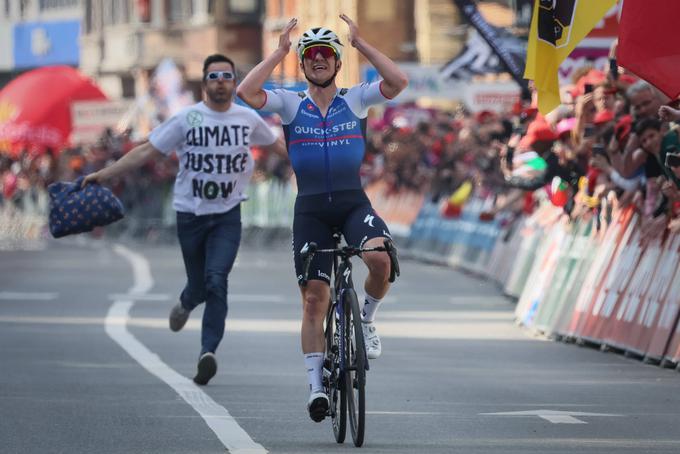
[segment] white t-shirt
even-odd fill
[[[243,192],[252,175],[254,165],[250,149],[250,145],[270,145],[276,141],[276,135],[254,110],[234,104],[225,112],[212,111],[202,101],[194,105],[186,107],[171,118],[154,129],[149,136],[150,143],[166,156],[175,150],[179,160],[179,170],[175,181],[173,207],[177,211],[194,213],[200,215],[226,212],[245,199]]]

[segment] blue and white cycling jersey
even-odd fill
[[[265,90],[266,98],[262,110],[277,113],[281,118],[290,160],[296,176],[299,196],[327,193],[330,198],[331,192],[361,189],[359,170],[365,153],[366,119],[369,106],[385,102],[388,98],[383,95],[380,88],[381,80],[369,84],[363,83],[348,89],[339,89],[329,107],[325,118],[310,96],[308,90],[303,92],[295,92],[283,89]]]

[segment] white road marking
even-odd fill
[[[402,320],[395,321],[379,318],[376,323],[381,337],[388,338],[428,339],[445,340],[525,340],[532,337],[511,323],[504,321],[471,321],[467,320],[447,321]],[[226,322],[226,329],[230,332],[250,332],[281,333],[295,335],[299,335],[301,322],[299,319],[265,319],[261,318],[245,319],[233,318],[229,317]],[[53,317],[37,316],[0,316],[0,323],[99,325],[103,323],[103,319],[96,317],[73,317],[57,316]],[[106,323],[148,328],[167,329],[168,323],[167,318],[136,317],[132,319],[111,319]],[[195,319],[190,319],[182,330],[201,330],[201,321]]]
[[[149,372],[168,384],[181,397],[198,412],[225,447],[233,454],[263,454],[267,452],[262,446],[254,442],[250,437],[238,424],[225,408],[218,404],[200,388],[189,379],[179,374],[163,362],[159,356],[149,350],[131,334],[127,331],[127,323],[129,319],[129,312],[135,302],[128,300],[118,300],[112,305],[107,315],[105,325],[107,334],[123,348],[126,352]],[[128,260],[133,265],[134,284],[129,293],[138,295],[146,292],[154,285],[148,262],[144,257],[121,246],[115,246],[114,251]]]
[[[0,293],[0,300],[34,300],[45,301],[54,300],[58,297],[58,293],[44,292],[14,292],[4,291]]]
[[[281,295],[265,294],[229,294],[228,296],[229,302],[242,303],[282,303],[290,301],[299,304],[297,295],[291,298],[285,298]],[[165,302],[177,299],[179,295],[162,294],[119,293],[108,295],[108,299],[113,300],[155,301]]]
[[[588,424],[588,423],[579,419],[575,418],[575,416],[605,417],[621,417],[624,415],[582,412],[551,410],[545,410],[535,410],[512,412],[486,413],[482,413],[479,415],[494,416],[509,416],[513,417],[524,416],[536,416],[546,420],[554,424]]]
[[[126,294],[111,294],[107,296],[109,300],[117,301],[121,300],[132,301],[169,301],[172,297],[168,294],[140,294],[128,293]]]

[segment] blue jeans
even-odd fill
[[[240,204],[226,213],[203,215],[198,216],[190,213],[177,212],[177,231],[187,275],[187,283],[180,296],[180,301],[185,310],[192,310],[201,303],[206,302],[202,323],[201,344],[201,354],[208,352],[215,352],[224,334],[225,324],[228,309],[227,300],[227,291],[228,275],[235,261],[241,237]]]

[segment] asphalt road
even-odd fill
[[[172,334],[167,327],[167,315],[185,281],[178,247],[81,241],[77,238],[50,242],[44,251],[0,251],[0,453],[178,453],[262,452],[283,453],[340,452],[355,449],[350,442],[335,444],[329,420],[315,425],[306,414],[307,384],[299,343],[300,304],[287,243],[268,248],[243,246],[229,281],[230,302],[226,336],[218,352],[219,372],[208,386],[199,388],[186,379],[194,375],[199,349],[201,307],[181,332]],[[513,302],[503,297],[493,285],[449,269],[407,261],[402,264],[402,276],[382,306],[377,321],[383,342],[383,357],[372,362],[368,377],[366,441],[362,453],[680,453],[680,374],[609,353],[532,338],[512,323]],[[363,273],[359,265],[354,282],[361,282]]]

